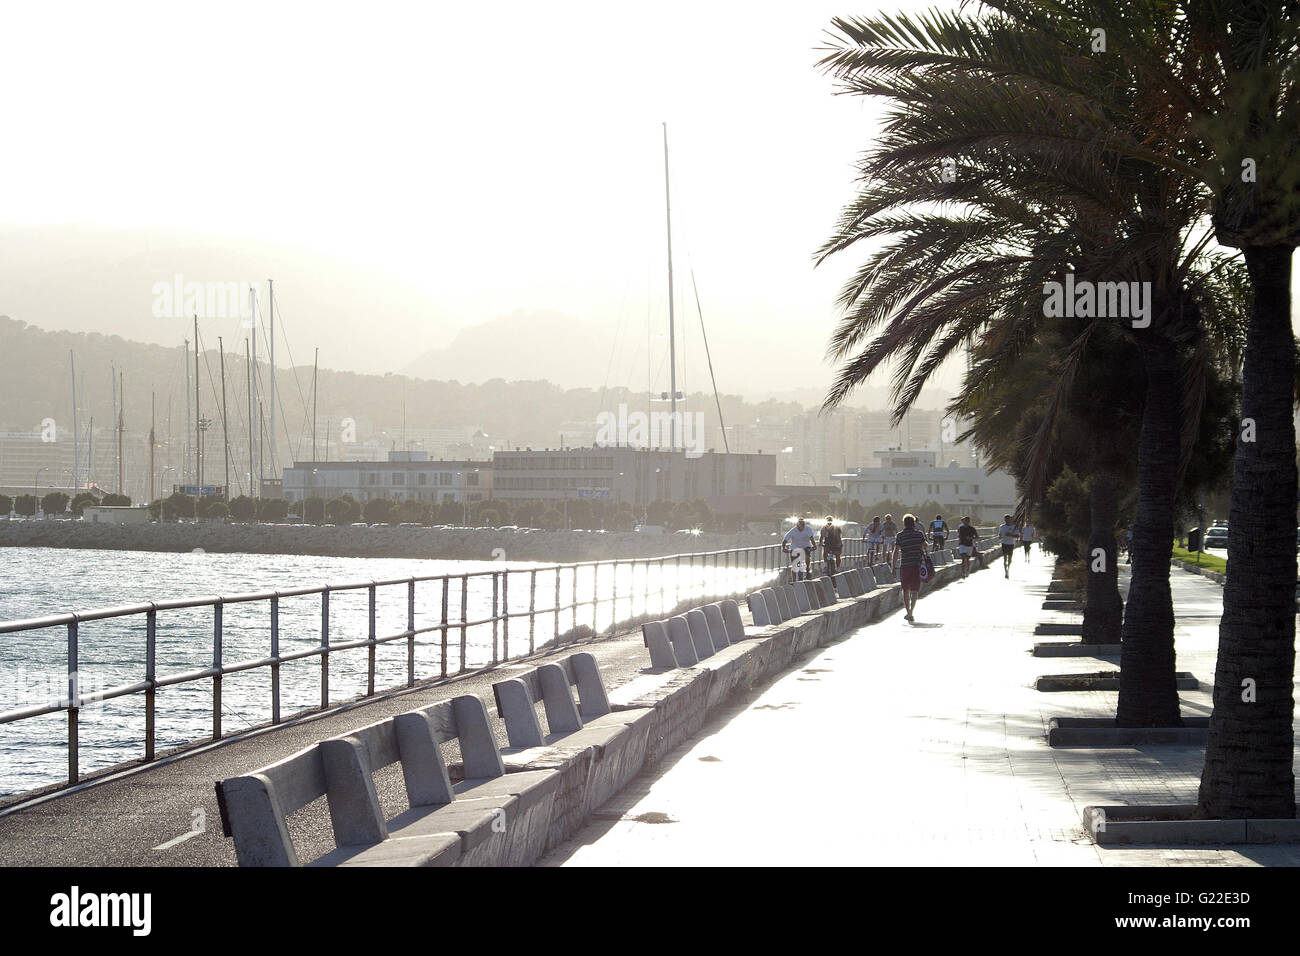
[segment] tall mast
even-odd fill
[[[73,492],[74,498],[79,488],[79,437],[77,421],[77,401],[75,363],[75,358],[71,349],[69,349],[70,358],[72,385],[73,427],[74,449]]]
[[[668,292],[670,361],[671,437],[670,451],[675,451],[677,447],[677,417],[676,404],[677,398],[675,360],[675,331],[673,289],[673,277],[671,243],[671,220],[668,145],[665,121],[663,125],[667,238]]]
[[[251,332],[251,358],[250,375],[255,376],[255,371],[257,359],[256,342],[259,325],[256,298],[254,298],[253,325]],[[250,464],[250,495],[254,497],[260,497],[260,467],[255,474]],[[259,463],[261,456],[260,452],[261,436],[260,430],[254,431],[250,400],[250,439],[255,439],[258,444],[256,458]],[[253,447],[250,443],[250,463],[254,461]],[[252,386],[254,394],[256,394],[256,384]]]
[[[319,349],[316,347],[313,367],[312,408],[312,459],[315,464],[317,460],[317,434],[316,430],[317,416],[318,358]]]
[[[254,472],[253,455],[254,447],[253,436],[252,395],[252,365],[249,354],[249,342],[246,338],[246,360],[248,415],[248,434],[250,497],[257,497],[254,488]]]
[[[117,371],[114,365],[110,365],[111,378],[112,400],[112,426],[116,431],[117,415]],[[115,474],[118,470],[118,464],[115,457],[113,471]],[[113,444],[113,454],[116,455],[116,443]]]
[[[222,401],[221,408],[223,432],[224,468],[225,466],[224,489],[225,500],[229,501],[230,474],[229,476],[230,460],[227,409],[226,380],[224,365],[224,348],[223,339],[219,335],[220,368],[222,383]]]
[[[276,438],[275,423],[276,401],[276,372],[274,356],[275,348],[274,303],[273,288],[273,280],[268,278],[269,322],[270,341],[269,350],[269,376],[270,380],[269,401],[270,405],[268,438],[269,442],[269,461],[272,479],[276,478]]]
[[[199,344],[197,322],[197,313],[194,317],[195,348],[194,367],[194,382],[195,402],[194,406],[195,430],[196,498],[202,496],[203,473],[202,468],[202,421],[199,397]]]
[[[149,478],[148,499],[151,504],[155,497],[155,471],[156,422],[155,393],[151,391],[151,425],[149,435]]]
[[[123,456],[124,406],[125,397],[124,388],[124,373],[119,371],[119,395],[117,429],[117,492],[120,496],[124,493],[123,468]]]
[[[182,477],[183,485],[188,485],[192,483],[190,474],[191,452],[190,446],[191,424],[190,377],[188,350],[188,340],[184,340],[183,364],[185,369],[186,379],[186,421],[184,465],[182,471]]]

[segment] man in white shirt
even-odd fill
[[[1003,523],[998,530],[999,539],[1001,544],[1004,567],[1004,577],[1009,578],[1009,570],[1016,542],[1020,535],[1012,522],[1011,514],[1005,514]]]
[[[800,517],[795,526],[790,529],[783,538],[783,550],[790,551],[799,550],[804,553],[804,567],[801,572],[796,570],[796,580],[806,578],[808,573],[807,569],[811,567],[811,556],[817,540],[817,532],[807,525],[804,518]]]
[[[1028,520],[1021,530],[1021,543],[1023,544],[1025,561],[1028,562],[1030,558],[1031,547],[1035,537],[1036,530],[1032,524]]]

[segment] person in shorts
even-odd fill
[[[1004,577],[1009,578],[1009,570],[1016,542],[1019,537],[1019,533],[1012,522],[1011,514],[1005,514],[1003,525],[998,528],[999,539],[1001,544],[1004,567]]]
[[[975,527],[971,524],[969,516],[963,516],[957,530],[958,542],[958,550],[962,563],[962,574],[963,580],[968,576],[971,557],[974,552],[978,537]]]
[[[804,566],[802,570],[793,573],[802,575],[795,580],[807,579],[812,561],[812,552],[816,545],[817,534],[806,522],[804,518],[800,516],[795,526],[790,529],[784,537],[782,544],[783,550],[790,551],[797,549],[802,550],[804,554]]]
[[[842,552],[842,529],[838,526],[834,525],[832,516],[828,516],[819,536],[819,542],[823,552],[823,559],[826,573],[833,575],[840,570],[840,560]]]
[[[949,529],[941,515],[936,515],[934,521],[931,522],[931,535],[932,551],[939,551],[944,549],[946,539],[949,533]]]
[[[874,565],[880,556],[883,542],[883,528],[879,516],[874,516],[870,525],[865,529],[863,533],[868,545],[868,564]]]
[[[1027,563],[1030,559],[1031,547],[1035,537],[1036,531],[1032,523],[1027,520],[1021,531],[1021,541],[1024,551],[1024,558]]]
[[[925,535],[917,529],[915,516],[909,514],[904,516],[904,529],[897,533],[891,566],[896,569],[903,594],[905,609],[905,620],[911,623],[914,619],[913,614],[921,585],[920,578],[920,568],[925,550]]]
[[[884,560],[888,563],[892,562],[894,549],[896,541],[896,536],[898,532],[897,526],[891,514],[886,514],[882,528],[884,552]]]

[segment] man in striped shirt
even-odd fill
[[[913,613],[920,588],[920,567],[925,550],[925,535],[916,528],[916,517],[909,513],[903,519],[904,527],[897,535],[892,563],[898,574],[902,589],[905,607],[905,620],[910,622],[914,620]]]

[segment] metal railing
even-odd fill
[[[671,614],[685,602],[742,593],[788,578],[789,556],[775,543],[754,547],[643,558],[569,563],[537,567],[509,568],[153,602],[0,623],[0,634],[66,629],[66,697],[0,712],[0,725],[65,712],[67,720],[67,784],[81,780],[79,715],[89,705],[136,694],[143,696],[143,759],[155,760],[158,738],[158,691],[167,688],[211,681],[211,741],[223,739],[223,680],[232,673],[269,671],[271,725],[282,723],[283,667],[296,661],[319,661],[319,708],[331,707],[331,656],[366,649],[364,697],[410,687],[423,680],[445,679],[574,641],[614,633],[622,626]],[[124,619],[144,623],[144,658],[141,679],[85,694],[80,627],[90,622]],[[211,660],[209,665],[160,675],[157,665],[161,612],[210,609]],[[264,603],[267,654],[228,663],[224,649],[226,609]],[[319,642],[296,649],[282,649],[281,605],[287,598],[319,598]],[[365,592],[364,638],[332,640],[331,609],[334,599],[352,592]],[[376,689],[378,647],[405,641],[404,682]],[[404,588],[405,627],[390,633],[380,633],[379,597]],[[425,635],[434,635],[438,654],[431,672],[418,673],[416,647]],[[417,620],[417,588],[436,588],[433,619]],[[845,539],[842,563],[860,564],[867,556],[866,540]],[[469,663],[474,647],[487,655],[478,665]],[[818,557],[809,570],[821,574],[825,563]],[[187,622],[182,636],[192,636],[196,624]],[[210,738],[188,737],[185,744]],[[527,634],[519,631],[526,618]]]
[[[0,623],[0,635],[66,628],[66,697],[0,712],[0,725],[63,712],[67,715],[67,783],[81,779],[79,715],[86,706],[130,695],[142,695],[144,713],[143,758],[154,760],[158,737],[158,692],[165,688],[211,681],[211,740],[223,739],[223,680],[231,674],[266,669],[270,676],[270,724],[281,724],[282,669],[293,661],[319,660],[320,709],[331,706],[331,656],[366,649],[365,697],[376,695],[376,651],[387,643],[406,642],[405,682],[378,689],[380,693],[413,686],[419,681],[457,676],[474,669],[533,654],[543,647],[616,632],[620,625],[668,613],[687,600],[751,590],[783,575],[787,562],[778,544],[738,549],[425,576],[144,603]],[[126,619],[144,624],[144,665],[140,679],[86,695],[80,628],[89,622]],[[211,662],[207,666],[166,674],[158,674],[159,616],[162,612],[211,609]],[[265,656],[229,662],[224,652],[226,609],[245,604],[265,604],[269,646]],[[282,649],[281,603],[288,598],[319,597],[319,643],[294,650]],[[331,599],[360,590],[366,597],[365,638],[331,640]],[[381,596],[405,588],[405,627],[392,633],[380,633],[378,609]],[[439,652],[432,673],[417,673],[416,640],[432,634]],[[417,620],[417,591],[419,587],[437,589],[434,619]],[[479,645],[487,657],[478,665],[470,665],[472,647]],[[526,618],[526,634],[519,631]]]

